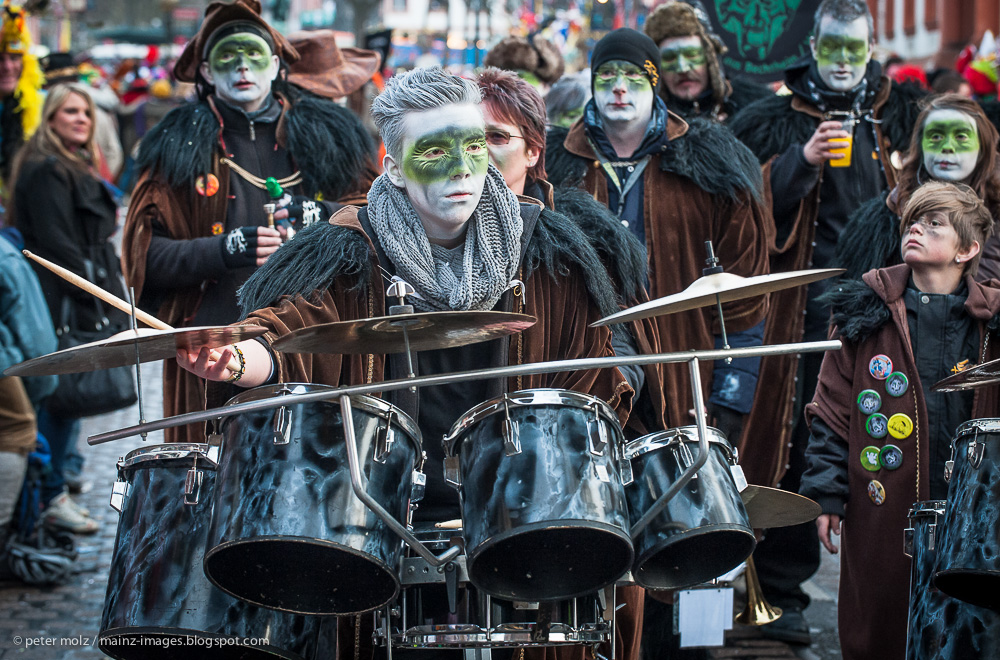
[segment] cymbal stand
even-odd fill
[[[129,286],[129,300],[131,308],[130,319],[131,328],[134,334],[136,384],[137,390],[137,397],[140,425],[145,424],[143,392],[141,376],[141,366],[137,327],[137,318],[134,287]],[[147,433],[143,431],[140,435],[143,441],[147,440]]]
[[[714,254],[713,246],[711,241],[705,241],[705,245],[707,254],[706,263],[707,267],[703,269],[703,276],[706,276],[724,272],[724,268],[720,265],[720,261]],[[728,350],[731,348],[729,344],[725,324],[723,311],[719,294],[715,294],[716,306],[719,319],[722,336],[724,350]],[[732,364],[732,357],[727,357],[724,361],[728,364]]]
[[[414,306],[406,304],[405,297],[415,293],[414,287],[401,279],[395,278],[387,290],[387,297],[396,297],[400,304],[389,307],[389,316],[414,314]],[[415,322],[408,320],[391,321],[394,326],[401,328],[404,340],[408,371],[408,378],[415,378],[412,351],[410,345],[407,327]],[[410,392],[416,392],[416,387],[411,387]]]
[[[366,480],[360,468],[359,455],[354,428],[350,396],[340,396],[340,403],[345,442],[347,453],[352,489],[357,497],[398,536],[422,558],[443,573],[447,565],[459,555],[461,550],[457,545],[453,545],[437,557],[405,527],[368,494]]]

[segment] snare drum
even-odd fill
[[[941,540],[935,586],[946,594],[978,606],[1000,609],[1000,544],[997,537],[997,526],[1000,522],[1000,419],[977,419],[964,423],[958,428],[952,444],[952,459],[954,463],[948,490],[948,508]]]
[[[679,589],[706,582],[728,572],[749,557],[755,546],[755,538],[731,470],[736,463],[735,453],[723,434],[709,426],[709,456],[702,468],[670,501],[665,509],[634,539],[637,557],[632,569],[634,579],[641,586],[652,589]],[[697,426],[685,426],[643,436],[625,445],[625,458],[631,462],[633,482],[625,488],[633,523],[638,521],[693,462],[698,443]]]
[[[106,599],[97,646],[106,654],[122,660],[166,660],[180,655],[202,660],[222,658],[318,658],[336,642],[336,620],[297,616],[254,607],[233,598],[212,586],[204,576],[201,566],[211,518],[212,496],[216,478],[216,463],[209,459],[208,444],[167,444],[138,449],[129,453],[118,465],[119,476],[112,504],[121,512],[110,572]]]
[[[225,436],[215,500],[215,510],[204,568],[210,580],[223,590],[248,602],[279,610],[308,614],[341,615],[368,611],[388,603],[400,589],[396,572],[402,541],[353,493],[339,401],[301,404],[229,417],[224,423]],[[390,404],[368,396],[352,396],[354,428],[362,472],[367,481],[366,492],[404,525],[408,519],[415,471],[423,461],[420,434],[411,418]],[[231,399],[229,405],[293,394],[333,389],[324,386],[286,384],[254,388]]]
[[[559,600],[592,593],[612,583],[627,571],[632,562],[632,544],[628,534],[628,514],[619,469],[622,437],[616,414],[608,405],[595,397],[567,390],[533,389],[508,394],[471,409],[455,424],[445,439],[445,478],[460,491],[470,581],[492,597],[524,601]]]
[[[946,517],[946,501],[916,502],[909,512],[910,528],[905,530],[904,552],[912,558],[906,659],[911,660],[963,660],[967,658],[1000,658],[1000,638],[997,634],[1000,624],[1000,616],[988,609],[976,607],[948,596],[931,585]]]
[[[482,648],[511,646],[530,647],[584,644],[590,645],[607,641],[611,634],[610,613],[613,609],[598,593],[561,601],[518,603],[492,598],[478,589],[468,581],[466,558],[463,553],[441,572],[414,556],[405,558],[401,565],[402,592],[395,602],[384,610],[376,613],[376,637],[383,646],[390,637],[394,648]],[[462,531],[431,529],[415,530],[414,535],[438,555],[453,543],[461,543]],[[449,599],[449,581],[453,595]]]

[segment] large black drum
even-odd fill
[[[483,592],[497,598],[520,601],[563,600],[592,593],[614,582],[628,570],[632,560],[632,544],[628,534],[628,513],[619,470],[622,435],[615,412],[600,399],[572,391],[552,389],[523,390],[487,402],[468,411],[453,427],[445,441],[446,479],[459,489],[470,580]]]
[[[936,587],[948,595],[976,605],[1000,610],[1000,537],[996,531],[1000,520],[1000,419],[977,419],[961,424],[952,443],[952,459],[954,463],[948,490],[948,508],[938,556],[938,572],[934,581]]]
[[[691,481],[678,491],[661,513],[633,539],[637,556],[632,571],[636,583],[649,589],[679,589],[709,581],[736,567],[752,554],[756,541],[731,470],[736,463],[735,453],[723,434],[709,426],[709,457]],[[628,443],[624,455],[631,463],[633,482],[625,488],[632,520],[636,523],[693,462],[693,453],[698,451],[697,426],[686,426],[650,434]]]
[[[133,450],[118,464],[119,474],[115,498],[120,515],[98,645],[103,653],[121,660],[169,660],[179,657],[212,660],[310,659],[324,657],[336,643],[336,619],[298,616],[255,607],[238,600],[212,586],[200,568],[212,515],[212,496],[216,480],[215,462],[209,459],[207,444],[168,444]]]
[[[389,639],[394,648],[479,648],[515,646],[524,647],[571,645],[594,645],[610,639],[614,604],[596,594],[558,601],[534,602],[512,602],[493,598],[477,589],[468,579],[466,557],[462,554],[440,572],[416,556],[405,557],[401,564],[403,588],[396,600],[383,611],[377,611],[376,636],[384,646]],[[462,529],[416,529],[415,536],[436,553],[444,552],[451,544],[462,544]],[[609,588],[611,600],[615,589]]]
[[[916,502],[909,512],[910,527],[905,531],[904,551],[912,560],[906,660],[963,660],[975,658],[1000,658],[1000,615],[988,609],[973,606],[944,594],[932,585],[945,517],[946,501]]]
[[[226,419],[209,550],[205,558],[205,571],[214,584],[242,600],[274,609],[307,614],[338,615],[366,612],[389,602],[399,591],[396,569],[403,542],[353,493],[339,401],[292,405],[268,411],[235,415]],[[366,395],[351,397],[355,433],[367,494],[404,525],[408,521],[414,472],[422,465],[423,455],[419,431],[410,418],[392,405]],[[232,398],[231,405],[294,393],[303,393],[332,388],[315,385],[280,385],[255,388]]]

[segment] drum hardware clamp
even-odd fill
[[[386,416],[386,423],[384,427],[380,426],[376,429],[375,436],[375,444],[373,456],[374,461],[381,464],[385,463],[391,451],[394,440],[394,435],[392,432],[392,424],[395,418],[395,412],[391,409]]]
[[[439,567],[446,565],[457,557],[461,551],[460,546],[452,545],[439,556],[435,555],[406,528],[369,495],[365,488],[366,484],[360,466],[356,436],[354,430],[352,409],[350,396],[339,396],[344,436],[347,453],[352,488],[356,496],[399,537],[412,549],[432,566]]]
[[[289,445],[291,439],[292,417],[292,409],[286,406],[279,406],[276,411],[273,423],[273,444],[277,446]],[[283,386],[277,391],[277,396],[287,396],[293,392],[287,386]]]
[[[702,270],[703,276],[711,275],[724,272],[724,268],[720,264],[720,260],[715,256],[713,246],[711,241],[705,241],[705,246],[707,257],[705,261],[707,267]],[[729,346],[721,301],[721,299],[717,293],[716,297],[716,305],[722,337],[723,349],[728,351],[731,347]],[[726,364],[732,364],[732,357],[725,357]]]
[[[978,441],[979,428],[977,426],[974,434],[968,445],[968,458],[970,466],[974,469],[978,469],[982,461],[985,449],[985,444]]]
[[[522,451],[519,433],[519,425],[510,418],[509,397],[507,393],[503,393],[503,400],[505,417],[501,422],[501,430],[504,441],[505,455],[508,457],[520,454]],[[460,476],[458,482],[460,485]]]
[[[590,453],[595,456],[603,456],[608,446],[607,428],[601,423],[600,410],[597,405],[588,405],[583,409],[594,413],[594,418],[588,421],[588,442],[590,446]],[[596,425],[596,439],[591,426],[592,424]]]
[[[414,314],[414,306],[406,304],[406,296],[415,294],[415,289],[412,285],[396,276],[394,276],[391,283],[387,289],[386,297],[397,297],[399,304],[389,307],[389,316]],[[412,352],[410,345],[407,327],[415,322],[410,320],[402,320],[391,322],[395,326],[401,328],[404,340],[407,362],[408,378],[415,378]],[[410,387],[411,392],[416,392],[416,387]]]

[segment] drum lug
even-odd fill
[[[276,446],[288,445],[290,442],[290,437],[292,425],[291,423],[292,413],[290,409],[282,406],[275,411],[273,430],[273,444]]]
[[[928,525],[928,551],[934,551],[936,543],[936,523],[932,523]]]
[[[422,472],[418,470],[413,470],[411,477],[411,489],[410,502],[415,503],[421,501],[424,497],[426,485],[426,475]]]
[[[631,460],[623,457],[619,462],[619,468],[623,487],[629,485],[634,482]]]
[[[510,415],[507,395],[504,395],[504,407],[505,417],[501,422],[501,432],[504,440],[505,456],[513,456],[521,453],[521,448],[518,424],[511,419]]]
[[[184,491],[184,503],[187,505],[195,505],[199,503],[201,486],[203,481],[204,473],[196,467],[192,467],[188,471],[185,478]]]
[[[978,429],[977,432],[968,446],[968,458],[971,468],[978,469],[981,463],[983,457],[985,446],[984,444],[978,441]]]
[[[446,482],[455,488],[460,488],[462,484],[460,469],[460,460],[458,456],[446,456],[444,460],[444,469]]]
[[[954,460],[949,460],[945,462],[944,477],[946,483],[950,483],[950,479],[951,479],[954,468]]]
[[[385,427],[379,427],[376,431],[375,446],[373,456],[373,460],[378,463],[383,464],[386,462],[388,456],[391,451],[394,438],[391,429],[394,413],[390,411],[386,419],[386,423]]]
[[[912,558],[914,542],[914,528],[910,527],[904,529],[904,554]]]
[[[749,486],[742,468],[739,464],[732,464],[730,467],[731,473],[734,479],[738,491],[741,492]]]
[[[207,441],[208,447],[206,455],[207,459],[216,465],[219,465],[221,449],[223,441],[223,435],[216,429],[207,436]]]
[[[120,514],[123,508],[124,502],[128,492],[128,482],[120,479],[113,484],[112,493],[110,499],[110,507]]]
[[[587,410],[594,413],[594,418],[588,421],[588,437],[591,454],[595,456],[603,456],[608,444],[607,430],[601,422],[599,410],[596,405]],[[596,425],[596,434],[595,432],[594,425]]]

